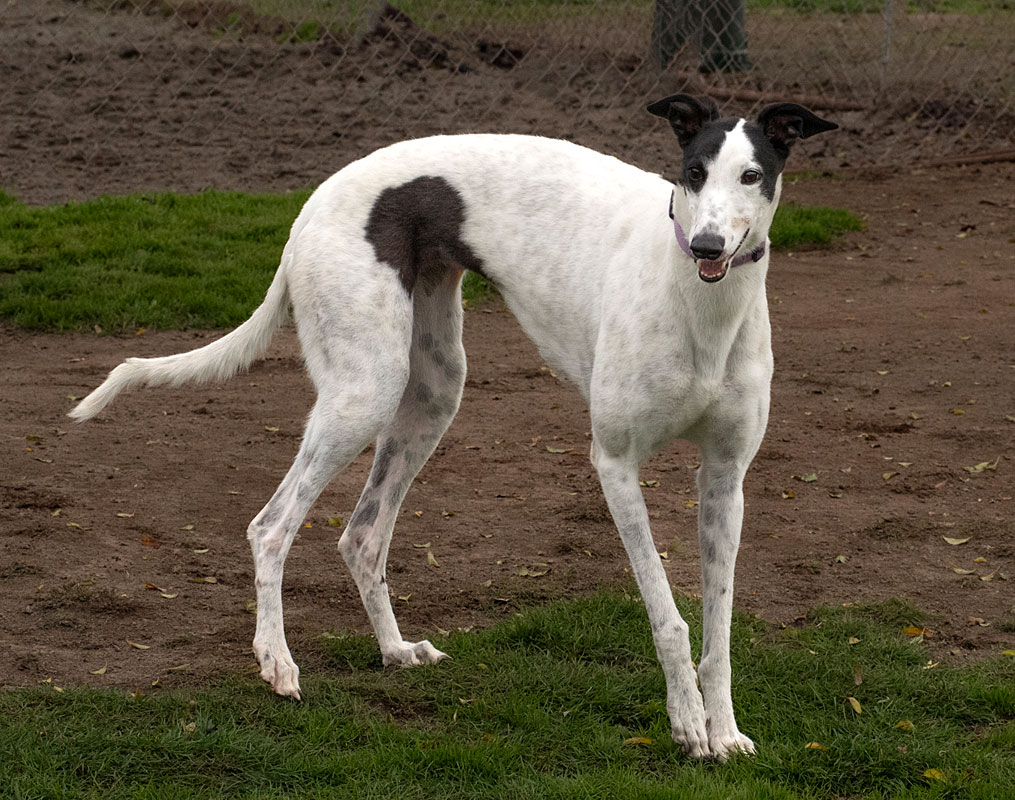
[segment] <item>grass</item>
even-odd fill
[[[303,681],[307,699],[300,705],[276,698],[254,678],[235,678],[216,688],[129,693],[51,686],[0,693],[0,784],[11,798],[377,798],[679,798],[761,800],[1000,798],[1015,784],[1015,659],[999,658],[964,668],[928,667],[927,645],[902,636],[900,627],[919,621],[919,613],[900,601],[866,608],[819,608],[802,628],[775,629],[741,616],[733,624],[734,696],[741,728],[758,744],[758,756],[721,765],[688,762],[670,740],[663,685],[642,603],[624,594],[606,594],[527,611],[489,630],[434,639],[455,660],[432,667],[384,671],[371,638],[333,635],[316,641],[329,668]],[[681,600],[681,610],[696,631],[701,613],[699,604]],[[848,697],[857,698],[863,713],[853,711]]]
[[[240,324],[261,301],[274,273],[291,225],[309,192],[257,195],[209,191],[194,195],[159,194],[112,197],[54,207],[30,207],[0,192],[0,318],[23,328],[37,330],[114,332],[147,329],[227,328]],[[843,231],[860,229],[860,219],[843,210],[783,206],[778,212],[771,233],[774,246],[786,248],[830,241]],[[477,275],[467,274],[462,291],[468,302],[478,302],[492,293],[491,287]]]

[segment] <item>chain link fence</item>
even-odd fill
[[[31,202],[48,202],[117,191],[217,188],[274,189],[308,186],[376,146],[407,137],[467,131],[521,132],[569,138],[657,170],[673,164],[673,143],[644,109],[647,102],[674,91],[711,95],[728,113],[751,114],[769,102],[795,100],[840,123],[842,133],[805,146],[793,166],[817,168],[910,164],[972,155],[998,158],[1015,156],[1015,0],[486,0],[172,0],[0,0],[0,188]]]

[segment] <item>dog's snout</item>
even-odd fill
[[[702,260],[718,260],[722,255],[725,244],[724,238],[717,234],[705,232],[695,235],[690,244],[690,248],[695,258]]]

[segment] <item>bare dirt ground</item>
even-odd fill
[[[1015,644],[1015,481],[1015,206],[1011,193],[1015,166],[811,177],[786,187],[783,200],[847,207],[864,216],[868,229],[827,250],[775,254],[769,278],[776,370],[769,434],[746,480],[746,518],[736,584],[737,606],[774,624],[791,624],[819,603],[857,603],[904,596],[926,611],[942,658],[979,657]],[[125,356],[169,354],[203,344],[219,332],[152,333],[106,337],[38,335],[1,327],[0,504],[0,681],[11,686],[53,682],[134,688],[197,682],[251,665],[253,569],[243,532],[291,464],[312,398],[292,332],[285,332],[252,371],[221,386],[152,391],[125,396],[94,423],[72,427],[64,413]],[[409,636],[496,622],[526,605],[633,582],[588,458],[589,422],[578,393],[555,379],[509,314],[495,302],[467,314],[468,381],[460,415],[410,491],[392,544],[388,575],[402,629]],[[367,474],[369,451],[333,483],[315,507],[286,564],[285,598],[290,640],[297,661],[312,671],[323,631],[369,630],[354,586],[338,555],[332,517],[347,519]],[[699,580],[695,527],[694,447],[677,443],[654,457],[642,471],[657,544],[675,589],[694,594]],[[88,188],[72,182],[61,196],[59,182],[65,143],[32,144],[3,151],[3,179],[20,197],[48,200],[81,196]],[[89,171],[92,193],[171,186],[155,141],[145,150],[142,136],[116,157],[130,160],[109,185]],[[73,104],[53,101],[40,115],[66,127]],[[339,162],[368,152],[370,143],[336,144]],[[237,189],[279,188],[254,170]],[[659,153],[668,146],[667,133],[659,130]]]

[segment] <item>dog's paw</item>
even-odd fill
[[[283,644],[281,648],[265,646],[260,646],[255,641],[254,652],[261,667],[260,674],[261,678],[269,683],[277,694],[292,697],[297,700],[301,700],[301,694],[299,684],[299,669],[293,660],[287,646]]]
[[[730,756],[738,754],[751,755],[755,754],[755,746],[751,739],[735,730],[730,735],[710,736],[708,744],[712,758],[720,762],[726,762]]]
[[[668,710],[671,723],[672,738],[689,758],[704,759],[710,755],[709,738],[707,733],[705,713],[700,694],[695,690],[687,692],[682,702],[674,704],[668,703]]]
[[[680,746],[685,755],[693,759],[705,759],[710,755],[709,742],[703,730],[693,726],[684,726],[674,723],[671,727],[673,740]]]
[[[414,666],[424,664],[434,664],[451,657],[437,649],[428,641],[424,640],[417,643],[403,642],[394,649],[383,653],[383,662],[385,666]]]

